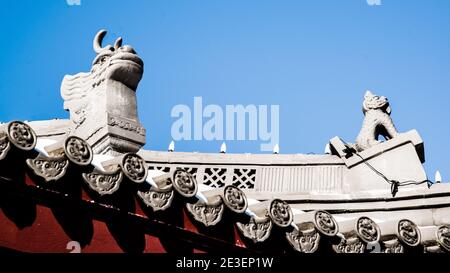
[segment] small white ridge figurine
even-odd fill
[[[278,144],[276,144],[273,149],[273,154],[279,154],[280,149]]]
[[[220,153],[226,153],[227,148],[225,142],[223,142],[220,148]]]
[[[174,152],[175,148],[175,145],[173,139],[169,145],[168,150],[168,152]]]
[[[440,183],[442,182],[442,178],[440,173],[441,172],[437,171],[435,173],[435,183]]]

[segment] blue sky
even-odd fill
[[[81,6],[69,6],[65,0],[42,1],[20,0],[2,0],[0,12],[1,57],[0,62],[0,120],[4,122],[15,119],[28,120],[67,118],[68,114],[63,110],[59,90],[62,76],[88,70],[95,55],[92,49],[92,38],[99,29],[104,28],[110,30],[105,41],[112,44],[118,35],[135,48],[145,62],[145,73],[137,91],[140,119],[148,131],[146,149],[166,150],[171,138],[171,126],[175,119],[170,116],[171,108],[178,104],[193,105],[193,96],[203,96],[203,104],[217,104],[225,108],[226,104],[280,105],[280,147],[282,153],[322,153],[328,140],[337,135],[348,141],[354,141],[362,123],[361,101],[366,89],[389,98],[393,111],[392,115],[398,129],[402,131],[417,129],[425,141],[427,172],[432,179],[435,170],[439,168],[445,179],[450,176],[450,144],[448,140],[450,129],[450,1],[434,0],[382,0],[382,6],[369,6],[365,0],[266,1],[262,0],[186,1],[81,0]],[[217,152],[222,141],[182,141],[176,143],[176,151]],[[256,141],[227,141],[228,152],[245,152],[258,153],[260,142]]]

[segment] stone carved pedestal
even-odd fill
[[[102,40],[106,34],[106,30],[100,30],[93,40],[94,49],[97,54],[89,73],[79,73],[75,75],[65,75],[61,85],[61,94],[64,100],[64,108],[70,112],[70,123],[69,134],[75,135],[87,141],[92,147],[95,154],[109,154],[113,156],[129,152],[137,152],[145,143],[146,132],[139,121],[137,113],[136,90],[143,73],[143,62],[131,46],[127,45],[122,46],[122,39],[118,38],[114,46],[109,45],[102,47]]]
[[[414,130],[404,133],[400,133],[394,138],[369,148],[357,154],[353,153],[347,153],[347,146],[338,136],[330,140],[332,154],[338,156],[345,162],[346,168],[344,187],[346,192],[352,192],[376,190],[387,190],[389,186],[384,179],[364,163],[364,160],[389,179],[399,181],[425,181],[427,177],[422,165],[424,161],[424,147],[423,142],[419,134]],[[418,187],[426,187],[426,184],[422,184]]]
[[[92,146],[95,153],[116,155],[121,153],[132,152],[137,152],[145,143],[145,139],[146,131],[140,123],[137,116],[136,97],[135,92],[121,83],[111,80],[107,80],[84,98],[86,110],[84,120],[78,124],[75,123],[72,128],[72,133],[86,140]]]

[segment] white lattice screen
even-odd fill
[[[255,169],[234,169],[232,184],[233,185],[239,188],[246,189],[253,189],[255,185],[256,171]]]
[[[206,168],[204,174],[203,179],[203,183],[206,185],[217,188],[222,187],[225,185],[226,177],[226,170],[228,169],[222,168]]]

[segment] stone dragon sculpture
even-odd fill
[[[71,120],[74,122],[76,127],[83,123],[86,118],[88,112],[92,112],[94,107],[88,97],[89,93],[94,91],[95,88],[107,80],[115,81],[124,85],[135,92],[143,74],[143,62],[136,53],[134,49],[129,45],[122,46],[122,38],[120,37],[116,40],[114,46],[108,45],[102,47],[102,42],[107,32],[106,30],[100,30],[96,35],[93,41],[93,48],[97,56],[93,59],[91,71],[87,73],[82,72],[74,75],[66,75],[63,79],[61,86],[61,95],[64,100],[64,109],[70,111]]]
[[[357,151],[362,151],[380,143],[379,136],[383,136],[387,140],[391,139],[398,135],[398,132],[390,116],[391,112],[390,106],[387,97],[375,95],[368,91],[365,94],[362,110],[365,116],[362,127],[356,141],[355,147]]]

